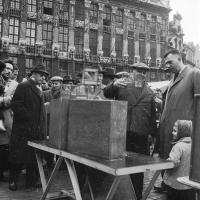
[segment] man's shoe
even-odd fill
[[[17,190],[17,186],[16,182],[12,181],[10,182],[9,183],[9,189],[12,191],[16,191]]]

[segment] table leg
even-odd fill
[[[46,185],[46,180],[43,167],[42,159],[41,152],[40,151],[35,149],[35,153],[38,166],[39,170],[39,172],[41,180],[43,192],[45,191]]]
[[[76,199],[77,200],[82,200],[80,189],[77,176],[76,171],[74,166],[74,162],[71,160],[64,158],[66,159],[64,159],[67,166],[70,178],[70,180],[71,180],[75,195]]]
[[[146,200],[148,196],[152,189],[152,188],[154,185],[157,179],[161,172],[161,170],[157,170],[159,171],[156,171],[154,175],[153,176],[153,177],[148,186],[144,193],[143,198],[142,196],[142,200]]]
[[[54,178],[57,173],[60,166],[63,160],[63,157],[59,157],[57,162],[56,163],[56,164],[51,175],[49,179],[46,187],[44,192],[43,193],[43,194],[40,200],[44,200],[45,199],[50,188],[50,186]]]
[[[122,177],[119,176],[115,177],[115,178],[108,193],[106,197],[106,200],[111,200],[113,197],[120,182],[121,178]]]

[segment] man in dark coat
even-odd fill
[[[26,187],[35,187],[38,179],[38,172],[37,165],[33,149],[26,144],[30,140],[40,140],[44,139],[45,134],[44,133],[45,128],[43,122],[44,124],[44,107],[41,88],[40,85],[44,77],[49,74],[45,71],[45,66],[39,65],[32,70],[32,74],[29,80],[19,84],[16,90],[12,100],[11,107],[14,113],[13,124],[12,132],[10,142],[10,155],[9,159],[10,163],[10,172],[9,189],[14,190],[18,189],[16,184],[17,178],[22,166],[25,165],[26,171]]]
[[[149,135],[155,137],[157,132],[156,121],[156,111],[153,91],[150,88],[145,82],[145,75],[141,73],[139,68],[137,71],[131,74],[133,77],[131,81],[131,77],[127,80],[120,79],[116,80],[111,84],[104,88],[104,93],[105,97],[118,100],[128,101],[127,130],[127,137],[126,150],[138,153],[149,155],[149,150],[148,139]],[[143,178],[145,174],[141,173],[131,175],[131,179],[136,193],[137,199],[142,199],[143,183]]]

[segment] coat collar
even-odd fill
[[[40,98],[41,96],[41,91],[40,91],[38,87],[37,89],[36,83],[31,79],[30,79],[26,82],[28,82],[28,84],[35,94],[37,94]]]
[[[187,73],[188,69],[188,66],[186,66],[181,72],[178,76],[174,82],[173,83],[173,78],[171,81],[169,90],[172,88],[184,78],[186,73]]]

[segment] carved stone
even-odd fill
[[[37,17],[37,13],[33,12],[27,12],[27,17],[31,19],[36,19]]]
[[[9,49],[9,37],[8,36],[4,36],[1,38],[2,42],[2,48],[4,51],[8,51]]]
[[[118,8],[116,6],[112,6],[112,13],[115,14],[116,14]]]
[[[26,45],[27,43],[25,38],[21,38],[19,41],[19,52],[23,54],[26,52]]]
[[[99,11],[103,11],[105,5],[102,3],[97,4],[99,5]]]
[[[86,8],[90,8],[91,2],[90,0],[84,0],[84,4]]]
[[[126,9],[124,9],[124,14],[127,18],[129,16],[130,10]]]
[[[52,48],[52,52],[53,56],[58,57],[59,55],[60,49],[60,45],[57,43],[53,43]]]

